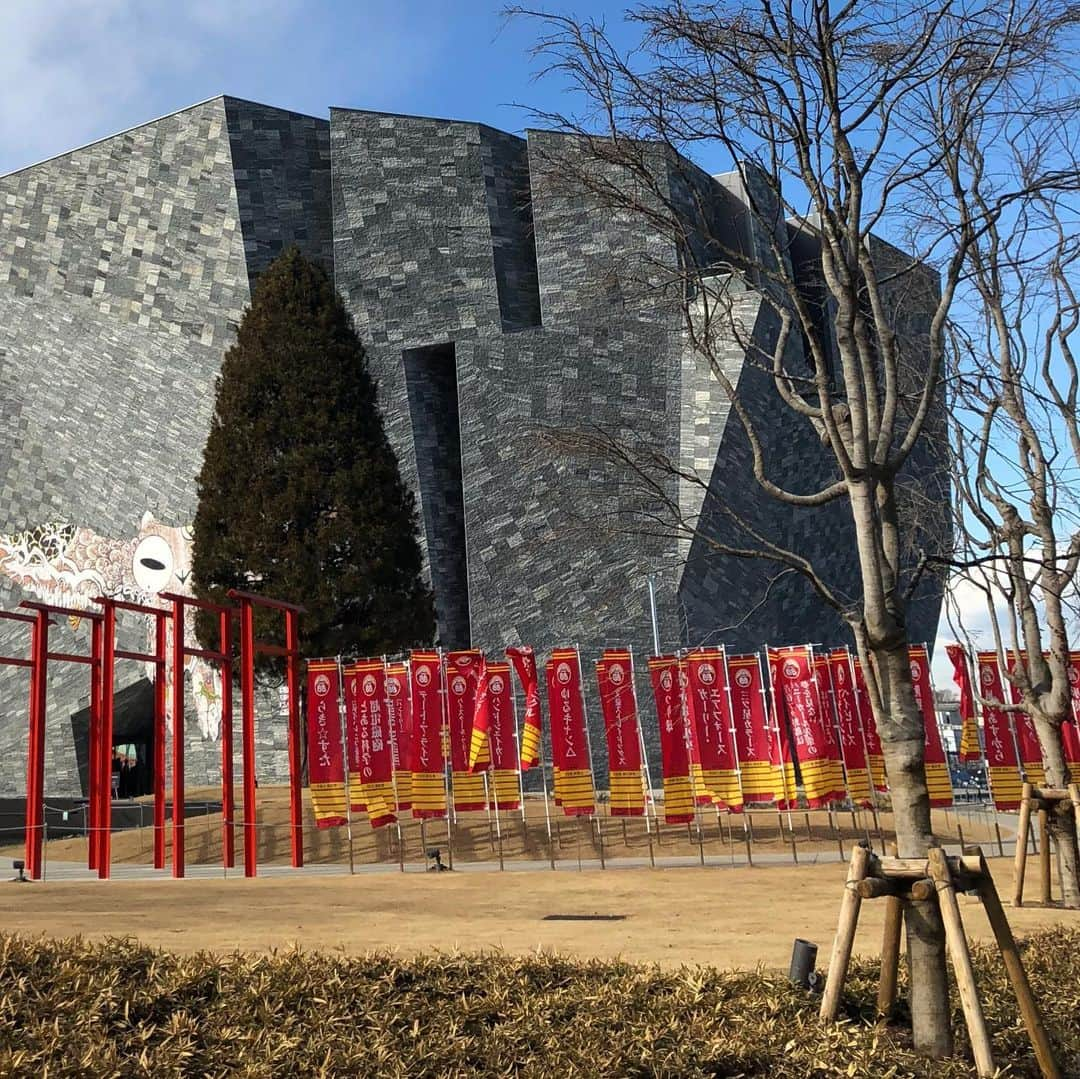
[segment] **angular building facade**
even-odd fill
[[[609,642],[652,651],[646,579],[655,581],[660,638],[667,649],[721,640],[736,651],[771,641],[843,642],[843,627],[800,582],[712,553],[708,542],[629,533],[621,522],[641,499],[600,461],[566,451],[559,433],[579,428],[621,432],[699,474],[702,485],[671,475],[664,493],[711,534],[722,535],[733,505],[741,518],[794,544],[809,542],[838,581],[849,575],[842,514],[834,507],[800,517],[754,492],[746,441],[709,366],[687,346],[681,308],[663,289],[629,287],[626,267],[674,266],[679,254],[665,237],[592,201],[551,166],[567,144],[564,136],[537,131],[522,139],[478,124],[336,109],[324,121],[223,96],[0,179],[0,608],[42,595],[63,603],[94,589],[146,599],[158,591],[190,588],[189,526],[217,371],[260,271],[292,243],[332,273],[366,347],[391,441],[416,498],[443,646],[580,645],[586,661]],[[803,423],[779,407],[763,377],[734,338],[722,356],[726,372],[753,409],[773,471],[808,489],[828,474],[824,452]],[[50,679],[45,789],[72,797],[84,791],[88,691],[83,670],[56,668]],[[664,196],[691,216],[703,205],[729,243],[767,250],[751,229],[738,177],[714,177],[657,159]],[[188,782],[213,784],[220,774],[213,678],[196,666],[189,673]],[[25,673],[0,667],[0,797],[25,788]],[[150,701],[146,672],[120,669],[116,741],[146,745]],[[277,700],[265,699],[258,726],[260,776],[270,781],[285,774],[284,729]],[[754,282],[730,282],[743,323],[764,342],[773,331]],[[932,588],[914,609],[914,636],[933,640],[940,599]],[[86,624],[56,627],[65,651],[85,648]],[[24,648],[19,628],[0,625],[0,654]],[[130,619],[121,630],[136,648],[146,628]],[[914,463],[913,483],[931,482],[929,461]],[[916,335],[924,313],[897,309]]]

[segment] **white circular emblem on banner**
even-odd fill
[[[714,683],[716,676],[715,668],[711,663],[707,662],[699,665],[698,670],[698,675],[700,682],[704,685],[708,686]]]
[[[660,685],[665,691],[669,691],[672,687],[673,682],[670,670],[665,670],[661,673],[660,680]]]
[[[619,663],[614,663],[609,666],[608,671],[609,680],[613,685],[618,686],[624,682],[625,678],[624,668]]]
[[[323,697],[329,693],[330,687],[330,679],[324,674],[318,674],[314,682],[314,690],[317,696]]]
[[[418,685],[425,687],[430,684],[432,677],[432,673],[430,668],[426,666],[419,666],[416,671],[415,678]]]
[[[1079,679],[1080,681],[1080,672],[1077,671],[1075,667],[1071,666],[1068,669],[1068,679],[1071,684],[1076,684]]]
[[[559,683],[565,685],[571,681],[572,673],[569,664],[565,663],[559,663],[556,668],[556,678]]]
[[[845,668],[843,664],[839,664],[835,668],[837,680],[842,686],[845,682],[846,678]]]
[[[367,674],[363,681],[363,691],[366,696],[371,696],[375,693],[376,687],[376,682],[373,676]]]
[[[466,667],[472,664],[473,660],[472,656],[467,654],[463,654],[456,657],[455,664],[460,667]]]
[[[801,669],[799,663],[792,659],[784,660],[783,669],[784,677],[792,679],[798,677]]]
[[[739,687],[744,689],[748,687],[752,684],[752,675],[747,669],[738,669],[734,676],[734,681]]]
[[[918,682],[920,678],[920,667],[918,663],[912,662],[910,665],[910,671],[913,682]]]
[[[993,681],[993,670],[989,667],[982,667],[980,677],[983,684],[989,686]]]
[[[491,693],[500,694],[504,691],[504,679],[499,675],[495,675],[490,678],[489,687]]]
[[[401,693],[401,685],[399,679],[395,676],[388,676],[386,683],[386,688],[388,696],[395,697]]]
[[[464,694],[467,688],[467,684],[464,678],[460,676],[455,676],[451,683],[451,689],[454,694],[459,696]]]

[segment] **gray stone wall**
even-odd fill
[[[230,98],[219,98],[0,180],[0,534],[62,518],[114,541],[137,536],[145,510],[173,527],[189,523],[217,372],[258,273],[291,242],[332,270],[367,349],[390,439],[417,500],[443,644],[499,649],[512,643],[581,645],[598,760],[603,760],[591,660],[605,645],[629,643],[639,656],[639,691],[651,746],[656,742],[642,657],[652,650],[646,579],[655,578],[664,649],[721,640],[734,650],[799,639],[831,645],[845,639],[843,628],[798,578],[716,554],[706,537],[736,539],[745,527],[811,549],[838,588],[853,580],[845,516],[837,506],[798,514],[757,494],[745,438],[712,371],[686,340],[680,260],[713,265],[726,249],[771,258],[770,245],[745,212],[746,191],[738,176],[714,178],[656,147],[642,148],[648,206],[675,215],[680,243],[606,204],[601,189],[620,175],[596,167],[573,139],[534,130],[523,139],[476,124],[334,109],[329,122]],[[734,337],[721,343],[721,363],[755,418],[773,475],[794,489],[810,490],[828,479],[832,467],[809,427],[780,404],[752,354],[775,339],[776,325],[753,274],[727,283],[752,347]],[[653,449],[703,479],[661,477],[660,493],[701,525],[705,539],[641,534],[651,497],[608,455],[582,446],[582,435],[620,438]],[[49,793],[79,794],[86,698],[82,671],[57,668],[50,684]],[[0,670],[0,793],[21,793],[25,775],[25,675]],[[285,734],[275,701],[260,707],[258,770],[268,782],[285,775]],[[211,785],[220,778],[220,744],[202,739],[191,715],[185,725],[188,782]],[[917,368],[926,294],[897,289],[895,307]],[[941,496],[933,464],[920,457],[911,468],[912,506]],[[931,582],[915,615],[917,635],[932,637],[940,598]],[[142,672],[123,673],[124,717],[138,713]],[[86,645],[86,626],[57,628],[58,639],[77,651]],[[0,577],[0,605],[13,608],[25,594]],[[144,629],[125,619],[122,640],[139,648]],[[0,627],[0,648],[18,649],[19,630]],[[791,362],[805,363],[795,340]]]
[[[145,512],[171,526],[187,526],[195,513],[195,480],[212,409],[214,380],[250,293],[250,280],[282,247],[295,242],[326,264],[330,263],[328,123],[226,98],[218,98],[0,179],[0,533],[14,533],[59,520],[92,529],[107,546],[135,538]],[[71,797],[84,791],[86,669],[55,663],[50,668],[46,792]],[[18,794],[26,787],[26,671],[5,667],[0,669],[0,792]],[[219,746],[202,740],[191,713],[186,722],[189,783],[213,783],[220,773]],[[286,774],[280,719],[268,718],[262,735],[260,769],[270,776]],[[75,629],[62,623],[53,630],[60,650],[82,653],[90,647],[86,620]],[[119,636],[122,648],[145,649],[142,620],[123,616]],[[26,635],[13,624],[0,623],[0,653],[23,654]],[[0,573],[0,607],[11,610],[30,595]],[[122,694],[145,680],[141,667],[121,662],[116,685]]]

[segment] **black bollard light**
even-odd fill
[[[25,875],[25,862],[22,860],[13,860],[13,868],[18,874],[17,878],[12,878],[13,882],[28,882],[28,879]]]
[[[795,938],[789,972],[789,979],[795,984],[807,989],[815,989],[821,981],[814,968],[818,951],[818,945],[801,938]]]

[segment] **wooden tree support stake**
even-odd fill
[[[1050,812],[1059,812],[1059,803],[1066,803],[1065,812],[1070,802],[1079,829],[1080,825],[1080,785],[1072,784],[1067,788],[1039,788],[1025,782],[1022,789],[1022,798],[1018,822],[1014,875],[1013,907],[1021,907],[1024,901],[1023,896],[1029,840],[1033,842],[1032,815],[1037,814],[1041,842],[1038,848],[1041,905],[1048,906],[1053,904],[1051,861],[1052,856],[1049,827]]]
[[[895,1005],[905,903],[912,901],[937,901],[942,916],[948,948],[979,1077],[991,1077],[995,1072],[990,1039],[978,991],[956,892],[975,890],[982,900],[1040,1068],[1044,1079],[1060,1079],[1061,1073],[992,878],[980,847],[970,848],[960,857],[948,857],[941,848],[929,848],[926,859],[876,858],[868,848],[860,845],[852,852],[820,1012],[822,1022],[835,1022],[853,949],[862,899],[884,898],[887,904],[877,1005],[878,1018],[887,1018]],[[1025,784],[1025,803],[1029,813],[1045,802]],[[1080,787],[1074,785],[1066,795],[1077,805]],[[1026,850],[1026,835],[1018,836],[1018,850]]]

